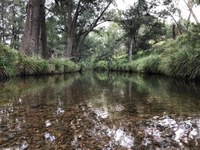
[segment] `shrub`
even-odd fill
[[[66,59],[44,60],[44,59],[32,57],[29,57],[15,50],[0,44],[0,78],[9,77],[19,75],[27,76],[28,75],[39,75],[54,74],[72,72],[79,71],[80,69],[79,65],[78,65],[71,61],[67,59]]]
[[[129,71],[146,73],[150,73],[167,75],[173,77],[185,78],[190,79],[200,79],[200,43],[199,45],[200,34],[198,33],[191,33],[179,36],[176,40],[169,39],[165,41],[160,42],[155,45],[150,49],[146,51],[141,51],[134,55],[131,63],[128,63],[128,62],[121,59],[115,59],[112,64],[110,68],[110,70],[115,71]],[[105,66],[101,68],[105,68],[106,66],[104,65]]]

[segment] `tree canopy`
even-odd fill
[[[183,0],[187,8],[189,13],[188,17],[183,17],[182,12],[177,6],[178,1],[173,0],[157,1],[149,0],[137,0],[124,10],[117,9],[117,0],[75,0],[55,0],[45,5],[45,0],[31,0],[27,1],[19,0],[2,0],[0,8],[0,42],[7,44],[14,48],[19,49],[28,55],[42,57],[46,59],[53,57],[66,57],[70,59],[79,60],[88,59],[92,53],[96,53],[93,55],[98,60],[103,58],[108,59],[112,58],[116,53],[116,51],[123,51],[128,57],[130,62],[132,59],[132,55],[141,50],[145,50],[151,48],[153,44],[165,39],[173,37],[174,38],[179,34],[183,34],[192,31],[197,31],[199,22],[198,16],[193,9],[199,5],[199,0]],[[172,18],[171,22],[166,21],[171,17]],[[194,18],[195,22],[191,22],[191,18]]]

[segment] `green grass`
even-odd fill
[[[67,59],[56,59],[46,60],[39,58],[29,57],[17,51],[6,46],[0,44],[0,78],[10,77],[15,76],[19,76],[38,75],[57,74],[61,74],[66,73],[79,71],[80,70],[80,66],[71,61]]]
[[[169,39],[156,44],[149,50],[145,51],[141,51],[134,55],[131,63],[128,63],[126,60],[122,59],[117,59],[113,61],[109,68],[105,65],[102,65],[107,63],[105,62],[100,62],[96,64],[97,68],[105,69],[109,69],[113,71],[133,72],[148,73],[157,74],[161,74],[173,77],[191,79],[200,79],[200,44],[199,40],[200,38],[200,34],[196,33],[191,33],[186,35],[182,35],[175,40]]]

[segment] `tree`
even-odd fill
[[[6,39],[5,41],[5,14],[4,16],[5,13],[6,1],[4,0],[1,1],[0,10],[1,8],[0,13],[1,17],[1,21],[0,26],[1,24],[0,29],[1,29],[0,32],[0,41],[1,43],[5,43]]]
[[[14,0],[10,0],[9,12],[10,12],[8,16],[9,21],[9,25],[10,35],[10,46],[16,49],[18,49],[20,45],[20,38],[22,35],[24,30],[24,26],[25,22],[24,23],[25,13],[25,2],[22,0],[17,0],[19,1]]]
[[[179,20],[181,20],[182,18],[181,14],[181,10],[177,7],[179,3],[179,1],[173,0],[167,0],[163,1],[163,3],[164,7],[165,5],[165,9],[161,10],[160,14],[159,12],[159,17],[166,19],[166,17],[170,16],[174,22],[175,26],[173,24],[172,29],[174,28],[174,29],[176,28],[178,32],[178,34],[182,34],[181,25],[179,22]],[[179,19],[178,21],[175,16],[176,15],[178,15],[178,19]]]
[[[40,6],[42,1],[40,0],[29,0],[28,6],[27,9],[27,16],[25,29],[21,45],[21,51],[30,56],[32,56],[36,53],[38,53],[39,46],[39,42],[40,26],[40,11],[41,13]]]
[[[71,58],[78,53],[81,45],[90,32],[93,31],[96,26],[100,23],[102,18],[106,11],[113,1],[113,0],[108,1],[106,0],[94,0],[90,1],[86,0],[80,0],[76,1],[74,0],[64,1],[60,0],[56,0],[57,13],[62,14],[63,22],[63,29],[66,33],[66,48],[65,53],[68,58]]]
[[[46,34],[45,15],[45,0],[29,0],[28,6],[27,9],[27,17],[26,22],[25,29],[21,45],[21,51],[30,56],[32,56],[36,54],[38,55],[39,54],[40,34],[41,36],[42,51],[42,55],[44,58],[48,58],[47,49],[46,43],[47,45]]]
[[[0,8],[0,42],[5,44],[9,44],[12,47],[17,49],[19,48],[20,38],[23,33],[24,20],[25,12],[25,2],[22,0],[2,0],[0,3],[1,3]]]
[[[199,24],[199,21],[193,10],[193,7],[195,3],[198,3],[198,1],[188,0],[184,0],[184,1],[187,6],[189,10],[191,15],[192,15],[196,22],[196,24]]]
[[[123,33],[120,27],[117,23],[111,23],[109,26],[104,29],[103,29],[98,32],[93,32],[87,37],[85,43],[84,41],[81,53],[81,60],[97,61],[95,62],[97,62],[101,60],[107,60],[108,62],[113,58],[114,54],[118,53],[122,44],[121,38],[123,34]]]
[[[154,6],[153,5],[149,6],[145,0],[138,0],[138,2],[136,3],[123,13],[122,19],[121,22],[122,27],[124,30],[126,34],[125,33],[125,37],[128,37],[129,41],[128,59],[129,63],[132,59],[132,56],[133,46],[136,50],[138,46],[138,44],[137,39],[138,41],[139,30],[144,23],[145,19],[151,19],[152,16],[149,13],[150,9]]]
[[[50,55],[47,48],[47,40],[46,25],[46,19],[45,4],[45,0],[41,0],[40,16],[41,24],[40,28],[42,29],[40,29],[41,35],[41,42],[42,52],[42,56],[44,59],[48,59],[50,56]]]

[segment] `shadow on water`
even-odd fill
[[[57,76],[41,78],[14,79],[4,82],[0,82],[0,149],[75,149],[79,150],[92,149],[97,149],[108,150],[113,149],[117,150],[138,149],[200,149],[200,120],[199,116],[200,108],[200,85],[198,84],[174,80],[156,76],[148,76],[131,74],[97,73],[86,72],[82,74],[71,74],[64,76]]]

